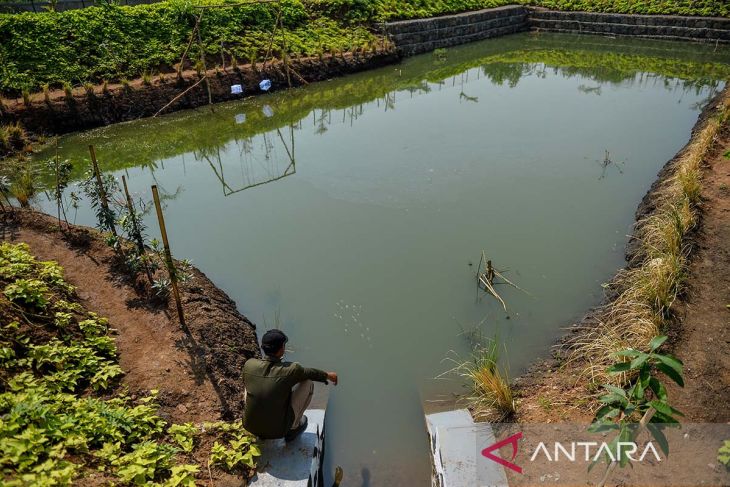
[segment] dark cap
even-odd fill
[[[262,348],[264,352],[268,355],[274,354],[280,350],[282,346],[288,342],[288,337],[281,331],[277,329],[271,329],[264,334],[262,338]]]

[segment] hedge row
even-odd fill
[[[171,0],[151,5],[94,7],[63,12],[8,14],[0,15],[0,93],[18,95],[24,90],[39,91],[45,83],[57,88],[65,83],[76,84],[136,77],[142,74],[171,69],[179,60],[189,41],[199,10],[189,1]],[[244,7],[205,10],[200,30],[206,54],[213,64],[221,64],[221,52],[228,63],[234,58],[243,62],[255,58],[261,61],[269,46],[277,12],[276,4],[251,4]],[[286,45],[291,53],[312,54],[367,45],[374,37],[363,27],[344,27],[332,19],[311,17],[300,0],[282,0],[282,19],[286,29]],[[285,44],[279,30],[273,44],[273,55]],[[188,58],[199,59],[197,40],[193,44]],[[220,0],[201,0],[196,3],[220,3]]]
[[[46,84],[56,88],[65,83],[75,84],[136,77],[144,73],[170,69],[177,62],[188,43],[198,10],[194,6],[207,3],[219,4],[224,0],[168,0],[157,4],[132,6],[103,6],[63,12],[0,14],[0,93],[17,96],[23,91],[38,91]],[[730,16],[730,2],[724,0],[516,0],[319,0],[282,0],[283,20],[287,28],[286,44],[291,52],[313,55],[322,52],[368,45],[374,37],[362,26],[386,20],[426,17],[499,6],[518,2],[557,9],[647,14],[670,14],[716,16]],[[259,59],[267,51],[276,14],[277,5],[269,3],[232,8],[205,10],[200,29],[206,54],[215,62],[222,56],[247,61],[254,57]],[[275,51],[285,44],[280,34],[274,42]],[[199,57],[195,43],[191,52],[193,58]]]

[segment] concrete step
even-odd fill
[[[432,485],[439,487],[474,487],[493,486],[508,487],[508,482],[503,467],[481,456],[481,450],[495,443],[495,436],[489,423],[475,423],[467,409],[428,414],[426,420],[432,455],[433,468]]]
[[[322,485],[322,469],[324,433],[325,409],[308,409],[305,414],[308,419],[308,428],[294,441],[288,444],[282,439],[261,441],[262,456],[258,458],[258,472],[249,485],[260,487],[292,487],[307,486],[316,487]]]

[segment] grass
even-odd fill
[[[703,163],[730,111],[730,96],[726,96],[719,108],[719,117],[708,119],[674,163],[673,174],[654,195],[656,210],[636,224],[634,237],[640,243],[629,268],[619,272],[607,287],[609,295],[614,297],[598,314],[598,322],[585,327],[583,332],[569,342],[572,351],[566,363],[582,364],[583,377],[588,377],[588,385],[600,383],[626,384],[632,377],[624,375],[607,375],[606,368],[616,361],[614,353],[627,348],[643,350],[652,338],[664,332],[672,318],[672,307],[676,299],[683,292],[691,248],[690,234],[697,225],[701,200]]]
[[[0,125],[0,156],[7,154],[18,153],[25,150],[28,146],[30,142],[26,131],[20,123],[13,123],[6,125]]]
[[[17,200],[21,207],[30,207],[30,201],[35,194],[36,189],[35,187],[33,174],[30,168],[30,165],[26,164],[27,168],[23,170],[20,176],[14,180],[10,187],[10,192]]]
[[[459,362],[453,371],[467,382],[470,391],[462,397],[471,411],[475,421],[501,421],[513,415],[516,410],[515,403],[507,372],[498,366],[499,356],[498,340],[494,339],[474,347],[471,360]]]

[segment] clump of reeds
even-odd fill
[[[501,421],[513,415],[516,409],[513,395],[506,370],[500,368],[498,363],[499,355],[498,340],[488,340],[486,344],[479,344],[474,346],[471,359],[464,361],[458,361],[453,371],[467,382],[470,391],[462,397],[471,411],[475,421]]]
[[[83,86],[85,91],[88,98],[94,98],[95,96],[95,88],[94,84],[90,82],[86,82]]]
[[[568,362],[582,362],[584,374],[593,383],[611,383],[622,385],[632,378],[625,375],[607,375],[606,368],[617,361],[615,353],[628,348],[643,350],[652,338],[662,333],[671,318],[671,307],[683,289],[691,246],[688,237],[697,224],[699,206],[701,199],[703,162],[730,111],[730,95],[721,105],[719,118],[708,120],[675,162],[672,177],[655,193],[656,210],[637,223],[634,236],[639,243],[631,268],[621,270],[607,287],[613,299],[599,311],[597,320],[568,342],[572,350]]]
[[[26,164],[25,168],[13,182],[9,190],[19,203],[21,207],[29,207],[31,198],[35,195],[35,187],[33,174],[29,164]],[[18,160],[19,163],[24,161]]]
[[[50,94],[50,87],[48,83],[46,83],[42,85],[42,90],[44,98],[44,100],[47,105],[51,105]]]
[[[21,95],[22,93],[22,96],[23,102],[26,107],[30,107],[31,105],[30,93],[28,89],[23,89]]]
[[[73,94],[73,88],[71,84],[67,82],[63,82],[63,87],[65,98],[67,102],[67,103],[71,103],[74,101]]]
[[[5,153],[13,153],[22,151],[29,146],[30,142],[27,132],[20,123],[14,123],[3,126],[0,126],[0,154]]]

